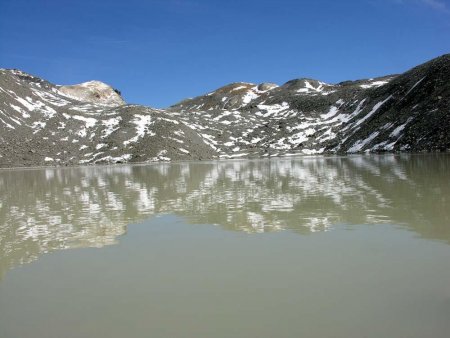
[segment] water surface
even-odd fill
[[[0,171],[0,337],[239,337],[447,337],[450,329],[450,155],[368,155],[345,157],[302,157],[268,160],[159,164],[142,166],[89,167]]]

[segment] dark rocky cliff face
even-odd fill
[[[335,153],[450,151],[450,53],[414,68],[403,74],[372,79],[329,84],[310,79],[296,79],[279,86],[268,83],[258,85],[246,83],[233,83],[208,94],[183,101],[164,110],[125,104],[117,91],[105,84],[95,81],[73,86],[58,86],[17,70],[0,70],[0,166],[64,165],[228,158],[278,156],[298,154],[331,154]]]

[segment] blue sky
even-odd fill
[[[126,101],[163,108],[184,98],[202,94],[232,82],[273,82],[281,84],[293,78],[310,77],[332,83],[350,79],[366,78],[401,72],[430,59],[450,51],[450,0],[309,0],[249,1],[181,0],[107,0],[0,0],[0,68],[18,68],[58,84],[71,84],[96,79],[106,82],[121,90]]]

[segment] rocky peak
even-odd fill
[[[253,83],[241,82],[235,82],[219,88],[207,94],[193,98],[185,100],[171,107],[171,109],[181,109],[186,111],[193,110],[204,110],[225,109],[229,109],[233,110],[245,107],[249,105],[255,100],[263,96],[265,97],[272,90],[278,87],[278,85],[271,83],[262,83],[258,85]]]
[[[278,85],[273,83],[262,83],[258,85],[257,89],[260,91],[266,91],[271,90],[278,87]]]
[[[333,92],[335,85],[329,84],[318,80],[306,78],[297,79],[291,80],[285,83],[282,88],[290,92],[295,92],[301,94],[316,95],[318,94],[327,95]]]
[[[79,84],[73,85],[63,85],[58,88],[60,92],[69,97],[80,101],[93,103],[102,104],[110,106],[117,106],[124,105],[125,103],[121,96],[119,91],[108,85],[102,82],[98,81],[90,81]]]

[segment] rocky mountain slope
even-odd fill
[[[299,154],[327,154],[332,153],[450,151],[450,53],[414,68],[403,74],[372,79],[329,84],[310,79],[296,79],[279,86],[272,84],[233,83],[205,95],[183,101],[164,110],[125,103],[117,90],[101,82],[94,81],[72,86],[58,86],[18,70],[0,69],[0,167],[44,165],[67,165],[228,158],[283,156]]]

